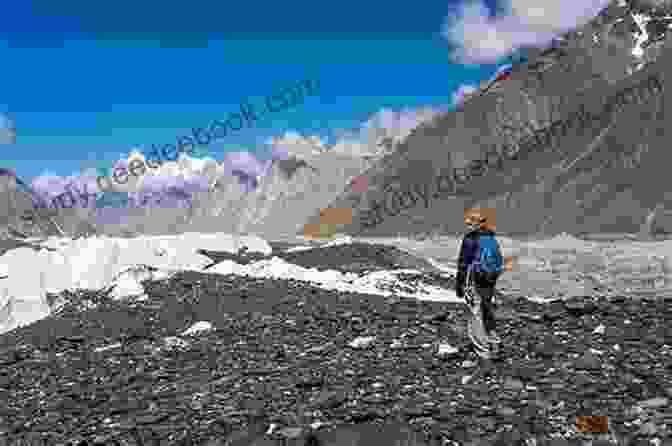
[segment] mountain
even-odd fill
[[[278,237],[292,235],[299,230],[303,222],[324,203],[337,198],[351,178],[366,170],[371,162],[369,156],[356,156],[332,151],[301,160],[295,156],[273,161],[266,175],[253,179],[256,187],[250,190],[242,184],[241,176],[225,174],[223,167],[213,160],[202,171],[192,172],[182,166],[165,166],[165,171],[173,170],[172,175],[202,174],[206,176],[211,186],[207,192],[192,193],[192,205],[185,208],[173,206],[155,206],[150,208],[112,209],[101,216],[92,205],[53,209],[35,209],[31,195],[31,189],[12,174],[0,175],[0,226],[2,239],[39,238],[64,235],[75,237],[97,234],[110,236],[159,235],[193,232],[255,233]]]
[[[667,81],[671,75],[672,51],[668,31],[672,22],[672,5],[663,1],[613,2],[588,24],[561,36],[553,48],[528,50],[526,61],[514,64],[510,77],[493,85],[481,85],[481,94],[470,95],[456,110],[441,114],[415,129],[403,142],[366,172],[370,188],[364,193],[349,191],[324,207],[353,208],[354,221],[338,230],[349,235],[385,236],[436,231],[447,234],[463,232],[463,210],[468,207],[490,208],[496,217],[496,230],[509,235],[541,235],[597,233],[636,233],[644,230],[672,232],[672,221],[666,221],[672,190],[666,182],[670,164],[669,145],[666,139],[664,108],[669,96]],[[454,171],[461,181],[466,166],[471,177],[461,184],[454,182]],[[314,214],[306,223],[319,223],[319,214]],[[479,160],[486,160],[492,166],[485,169]]]
[[[0,169],[0,237],[4,239],[10,238],[15,239],[19,238],[56,236],[60,234],[60,228],[51,215],[47,215],[44,211],[35,209],[31,195],[24,183],[15,176],[13,172],[6,169]]]
[[[74,207],[63,208],[63,202],[55,209],[34,209],[30,197],[31,186],[16,183],[14,173],[4,179],[8,182],[0,193],[0,211],[6,220],[2,226],[5,238],[28,237],[41,237],[64,234],[70,237],[76,237],[96,234],[113,236],[160,235],[195,232],[256,233],[270,238],[293,236],[313,213],[342,194],[349,182],[394,148],[420,122],[428,121],[439,112],[435,109],[426,107],[415,110],[382,110],[374,115],[359,129],[343,129],[338,141],[328,144],[313,136],[303,136],[292,132],[273,138],[269,145],[272,152],[285,154],[263,162],[250,152],[228,153],[224,160],[183,156],[175,161],[167,161],[150,168],[142,176],[130,175],[124,184],[108,181],[105,194],[97,198],[107,198],[104,212],[96,208],[102,202],[90,195],[96,188],[96,172],[87,172],[74,177],[41,176],[31,189],[54,195],[67,189],[86,199]],[[169,202],[171,193],[191,193],[191,204],[184,200],[180,207],[174,204],[163,204],[127,209],[123,203],[128,194],[144,190],[145,185]],[[207,180],[207,191],[179,190],[188,178],[192,179]],[[121,165],[129,165],[133,160],[143,161],[144,157],[140,151],[132,151]],[[71,206],[71,198],[65,198],[66,206]]]
[[[241,189],[235,177],[221,177],[212,192],[197,194],[193,207],[196,213],[189,220],[188,231],[263,234],[270,237],[280,237],[292,235],[301,228],[303,222],[307,219],[326,202],[336,199],[344,190],[346,185],[351,178],[366,170],[370,163],[363,158],[328,152],[307,160],[291,159],[278,161],[273,164],[268,175],[260,178],[258,187],[254,190],[247,192]]]

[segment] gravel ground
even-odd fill
[[[302,282],[185,272],[163,281],[146,282],[147,300],[114,301],[97,292],[61,293],[68,302],[53,316],[0,336],[0,431],[8,440],[50,438],[46,444],[95,444],[204,444],[209,440],[231,440],[212,444],[241,445],[283,444],[341,445],[389,444],[376,424],[384,422],[395,439],[406,426],[420,437],[399,444],[519,445],[608,444],[603,441],[614,436],[632,445],[670,444],[672,413],[672,312],[669,299],[633,300],[627,297],[586,297],[545,304],[532,303],[521,296],[501,296],[496,314],[503,343],[501,360],[480,361],[465,340],[466,308],[462,305],[329,291]],[[379,247],[373,246],[365,269],[362,248],[330,247],[342,260],[342,265],[355,265],[361,271],[389,264]],[[612,433],[605,436],[574,432],[576,415],[608,415]],[[200,320],[210,322],[212,329],[189,335],[180,333]],[[438,285],[452,287],[452,279],[427,276]],[[410,285],[419,277],[411,275],[403,278]],[[305,258],[316,259],[316,253],[304,251]],[[246,435],[266,438],[254,443]],[[361,258],[348,258],[358,248]],[[318,442],[307,440],[313,430]]]

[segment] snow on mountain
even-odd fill
[[[247,265],[241,265],[231,261],[225,261],[208,270],[213,273],[241,275],[260,278],[293,279],[311,283],[325,289],[388,296],[394,294],[398,296],[413,297],[423,300],[452,301],[457,303],[458,299],[454,291],[427,285],[416,288],[413,293],[398,291],[393,292],[385,290],[385,286],[390,287],[394,285],[397,280],[396,276],[400,274],[423,274],[419,271],[408,269],[400,269],[392,271],[378,271],[361,276],[353,273],[343,273],[333,270],[319,271],[314,268],[306,268],[288,263],[276,257],[267,260],[263,260]]]
[[[461,2],[454,13],[448,20],[444,29],[444,36],[457,47],[452,58],[464,63],[475,64],[492,63],[521,47],[546,47],[560,34],[584,25],[608,5],[610,0],[575,0],[575,6],[564,0],[511,0],[507,14],[491,17],[489,11],[484,2],[476,1]]]

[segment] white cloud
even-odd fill
[[[467,64],[483,64],[496,63],[499,59],[508,55],[516,49],[523,47],[546,47],[557,35],[584,25],[609,4],[609,0],[511,0],[506,14],[502,16],[490,17],[488,8],[480,0],[469,0],[459,6],[456,13],[447,19],[443,31],[444,36],[457,47],[452,57],[457,61]]]

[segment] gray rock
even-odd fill
[[[602,362],[597,356],[592,353],[588,351],[586,352],[574,362],[574,367],[578,369],[595,370],[600,370]]]
[[[642,408],[646,409],[657,408],[665,407],[669,405],[669,398],[658,397],[639,402],[638,405]]]

